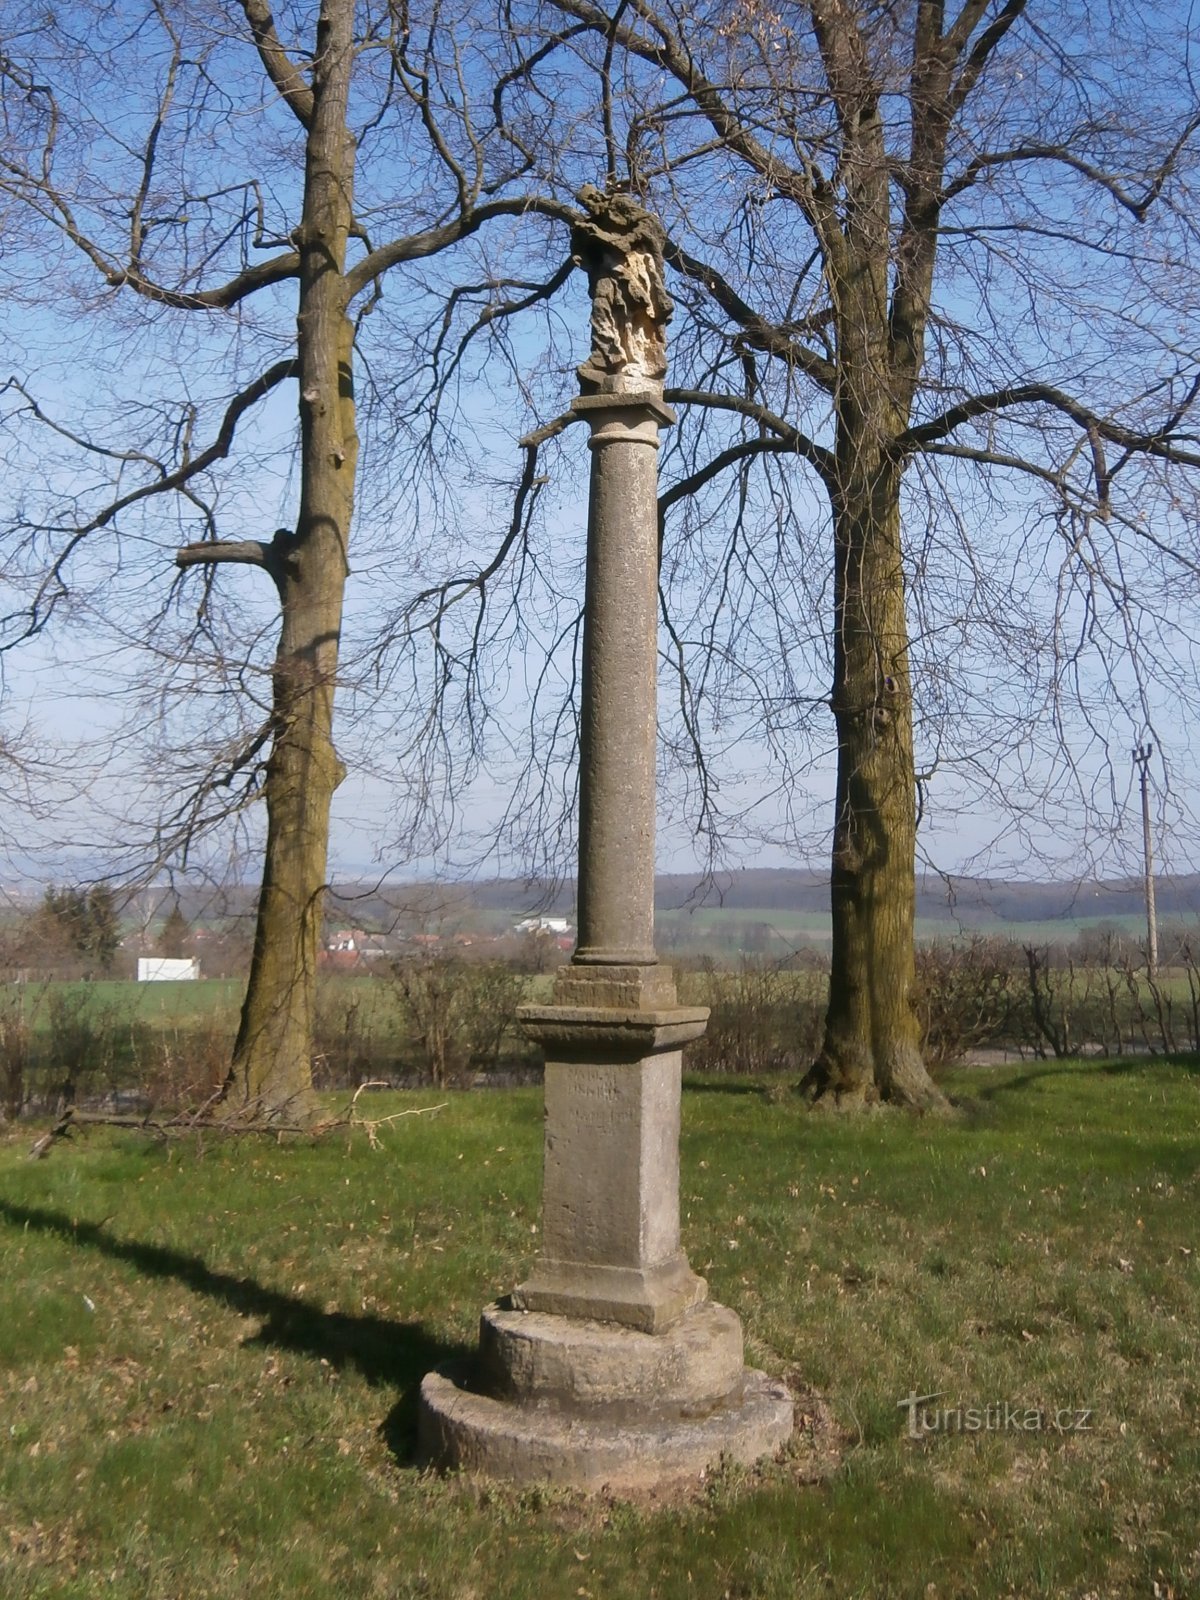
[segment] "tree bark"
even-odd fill
[[[830,991],[822,1052],[802,1085],[810,1096],[848,1109],[881,1100],[927,1109],[944,1108],[947,1103],[925,1069],[914,1005],[915,812],[912,706],[900,533],[900,470],[893,462],[873,463],[869,471],[852,473],[849,490],[834,507],[835,616],[833,709],[837,732],[837,788],[831,871],[832,955]]]
[[[300,1121],[315,1111],[311,1064],[316,978],[327,867],[329,821],[333,793],[345,773],[332,740],[333,709],[357,453],[352,371],[353,330],[347,314],[345,259],[351,216],[355,147],[346,120],[353,57],[353,0],[324,0],[318,22],[307,130],[302,221],[295,240],[300,257],[298,328],[301,488],[297,526],[291,537],[276,537],[267,563],[280,595],[281,629],[273,676],[273,741],[264,779],[268,828],[251,971],[227,1086],[228,1107]]]
[[[882,1100],[924,1109],[944,1109],[949,1104],[926,1072],[913,1000],[916,830],[913,720],[901,530],[902,439],[921,371],[933,255],[913,250],[906,229],[898,256],[894,298],[888,276],[892,259],[889,193],[882,121],[876,100],[859,85],[859,67],[833,34],[822,42],[846,118],[846,207],[843,228],[830,236],[827,257],[837,338],[836,451],[831,493],[835,562],[832,708],[837,732],[837,778],[831,872],[832,954],[830,992],[822,1051],[801,1086],[810,1097],[850,1108]]]

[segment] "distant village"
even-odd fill
[[[20,884],[0,886],[0,970],[11,981],[88,978],[158,980],[244,978],[250,964],[256,891],[245,882],[205,888],[158,883],[124,891],[97,880],[73,886]],[[517,970],[543,972],[570,958],[575,942],[574,883],[515,880],[371,885],[354,880],[331,888],[319,960],[327,971],[381,973],[420,959],[454,959],[469,963],[503,962]],[[759,868],[737,872],[699,887],[692,876],[660,874],[656,882],[656,942],[661,952],[682,961],[759,959],[822,964],[829,952],[829,880],[817,871]],[[1146,929],[1141,879],[1077,883],[953,880],[928,875],[918,883],[918,938],[923,941],[984,935],[1038,942],[1081,959],[1114,938],[1136,945]],[[1200,919],[1200,875],[1160,876],[1156,884],[1164,951]]]
[[[84,887],[0,890],[0,969],[12,982],[105,977],[143,982],[180,981],[241,976],[249,969],[254,893],[243,887],[221,896],[181,895],[157,885],[139,889],[122,899],[106,884]],[[319,959],[323,968],[336,971],[383,971],[414,960],[441,958],[483,963],[500,961],[522,970],[540,971],[559,964],[575,947],[575,925],[570,916],[520,907],[480,909],[459,893],[415,891],[400,904],[359,896],[359,916],[352,925],[344,903],[327,918]]]
[[[575,947],[575,927],[570,920],[561,916],[533,915],[521,919],[503,933],[489,933],[477,931],[389,933],[374,933],[358,928],[338,928],[327,937],[322,956],[323,965],[339,969],[351,969],[381,960],[398,960],[405,956],[449,952],[506,953],[513,939],[539,943],[548,949],[568,953]]]

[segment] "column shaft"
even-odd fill
[[[618,406],[588,415],[593,429],[581,715],[579,930],[576,963],[654,964],[654,908],[658,566],[657,489],[658,421],[642,408],[636,411]]]

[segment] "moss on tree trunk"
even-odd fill
[[[851,1108],[880,1100],[928,1109],[944,1109],[948,1103],[926,1072],[913,1003],[916,827],[913,720],[901,530],[902,438],[922,365],[933,254],[909,250],[893,265],[887,164],[879,105],[867,96],[847,140],[846,203],[842,228],[828,234],[828,263],[837,344],[836,451],[831,482],[835,567],[832,709],[837,731],[837,791],[831,870],[832,956],[830,994],[822,1052],[801,1086],[811,1096]],[[939,170],[936,152],[926,163]]]
[[[333,711],[357,453],[352,371],[352,339],[344,274],[352,201],[355,144],[346,124],[353,55],[351,0],[325,0],[318,23],[306,148],[303,215],[295,240],[301,257],[297,329],[301,454],[301,501],[294,534],[276,537],[269,565],[281,599],[281,632],[273,674],[272,741],[265,782],[268,829],[251,971],[226,1091],[229,1107],[304,1121],[314,1111],[311,1054],[332,796],[344,772],[333,743]]]

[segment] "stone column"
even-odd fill
[[[666,325],[672,307],[662,282],[662,226],[631,198],[586,188],[573,238],[574,260],[587,271],[592,298],[592,347],[573,412],[590,426],[591,466],[582,682],[578,944],[572,960],[557,977],[551,1005],[521,1007],[523,1027],[546,1051],[542,1252],[524,1283],[482,1316],[480,1360],[469,1375],[431,1374],[422,1387],[422,1442],[428,1458],[512,1478],[630,1489],[697,1474],[724,1453],[747,1462],[779,1446],[791,1432],[793,1408],[782,1385],[743,1368],[741,1327],[735,1314],[707,1301],[707,1284],[691,1271],[679,1239],[680,1048],[705,1030],[707,1010],[678,1006],[671,969],[658,964],[653,946],[658,569],[657,458],[659,429],[675,420],[663,400]]]
[[[653,892],[654,882],[658,573],[657,460],[659,428],[675,421],[658,388],[647,385],[640,391],[582,394],[572,409],[590,424],[591,465],[581,707],[577,964],[654,964]]]

